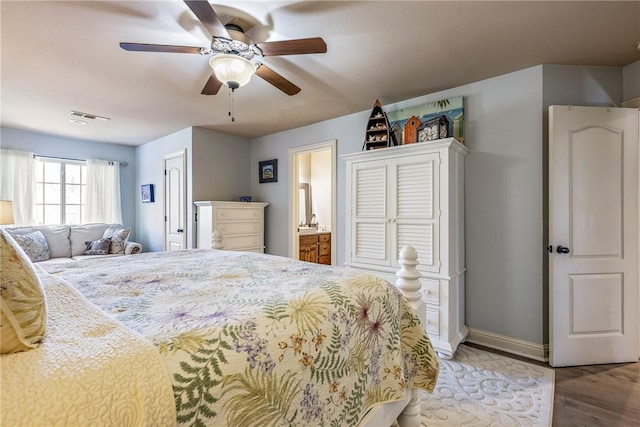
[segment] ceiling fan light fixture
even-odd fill
[[[219,54],[212,57],[209,61],[209,63],[213,70],[217,79],[231,89],[236,89],[245,85],[249,82],[251,77],[256,71],[256,65],[247,59],[237,55],[231,54]]]

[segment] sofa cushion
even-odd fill
[[[109,253],[109,249],[111,244],[111,238],[103,238],[98,240],[86,242],[86,251],[83,253],[86,255],[106,255]]]
[[[103,238],[111,238],[111,245],[108,253],[115,254],[125,254],[125,248],[131,229],[129,228],[124,228],[120,225],[116,224],[112,224],[104,231]]]
[[[37,347],[44,337],[46,322],[46,307],[44,293],[38,277],[32,264],[22,249],[5,230],[0,230],[0,315],[0,353],[4,354],[22,351]]]
[[[71,248],[71,256],[76,256],[84,254],[87,249],[85,242],[97,240],[101,239],[105,230],[111,225],[103,223],[94,223],[92,224],[72,225],[70,234]]]
[[[49,247],[50,258],[71,257],[70,230],[70,226],[66,225],[60,225],[56,226],[35,226],[33,230],[38,230],[42,232],[47,240]]]
[[[47,242],[49,249],[49,258],[71,257],[70,226],[66,225],[59,225],[55,226],[32,226],[12,228],[5,228],[13,237],[17,234],[24,234],[31,233],[35,231],[41,231]]]
[[[41,231],[37,230],[30,233],[20,234],[16,234],[12,236],[16,242],[23,250],[32,262],[38,262],[47,260],[50,258],[49,247],[45,237]]]

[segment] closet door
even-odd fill
[[[360,263],[390,266],[390,255],[387,243],[388,239],[387,224],[388,217],[387,212],[387,165],[384,159],[375,161],[360,162],[353,164],[351,172],[352,176],[351,197],[352,202],[351,221],[351,260]]]
[[[413,246],[420,255],[420,262],[419,269],[423,271],[438,272],[440,268],[439,245],[439,225],[440,217],[439,194],[440,152],[397,158],[390,167],[392,172],[389,192],[389,196],[394,203],[392,208],[391,233],[390,247],[393,248],[392,265],[399,268],[397,261],[401,249],[407,245]]]

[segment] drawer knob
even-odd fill
[[[430,294],[430,290],[425,290],[423,291],[424,295],[426,295]]]

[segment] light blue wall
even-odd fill
[[[540,344],[548,343],[548,285],[545,247],[547,232],[547,107],[551,101],[587,105],[619,104],[622,96],[622,68],[589,67],[537,66],[531,68],[383,107],[388,111],[461,95],[465,101],[465,145],[470,149],[465,168],[465,210],[467,283],[466,294],[466,322],[472,328]],[[270,203],[266,225],[267,253],[288,256],[288,212],[289,148],[337,139],[338,155],[360,151],[369,110],[363,112],[252,140],[251,162],[254,167],[261,160],[277,158],[279,162],[278,183],[258,184],[257,168],[251,169],[251,191],[254,196]],[[345,162],[338,160],[337,232],[338,264],[345,262]]]
[[[541,148],[542,128],[541,98],[542,82],[542,67],[536,67],[515,73],[386,106],[384,110],[391,111],[455,96],[465,97],[465,144],[471,151],[466,160],[466,196],[467,324],[477,328],[542,343],[542,305],[542,254],[540,250],[542,243],[542,184],[541,180],[542,160]],[[267,252],[287,256],[288,210],[288,148],[337,139],[338,155],[361,151],[369,110],[359,113],[252,140],[252,163],[271,158],[279,158],[278,184],[258,184],[257,171],[252,171],[252,193],[271,203],[267,227]],[[345,220],[346,180],[345,161],[338,159],[337,231],[338,265],[345,262]]]
[[[136,168],[135,153],[135,147],[116,144],[99,143],[94,141],[76,140],[9,128],[0,128],[0,147],[4,149],[11,149],[34,152],[36,154],[44,156],[59,157],[85,160],[86,159],[97,159],[126,162],[129,166],[120,168],[121,198],[123,225],[132,228],[131,241],[137,241],[138,236],[135,224],[135,213],[136,205],[134,180]]]
[[[164,160],[164,155],[186,150],[186,173],[188,177],[191,171],[192,153],[191,147],[192,137],[192,128],[187,128],[140,146],[136,147],[136,172],[135,181],[137,190],[144,184],[155,184],[155,203],[141,203],[140,193],[136,197],[136,226],[138,230],[139,242],[143,245],[144,251],[154,252],[164,250]],[[187,178],[187,218],[191,218],[192,212],[191,204],[192,180]],[[189,224],[185,224],[188,242],[189,246],[191,242],[191,233],[189,229]]]

